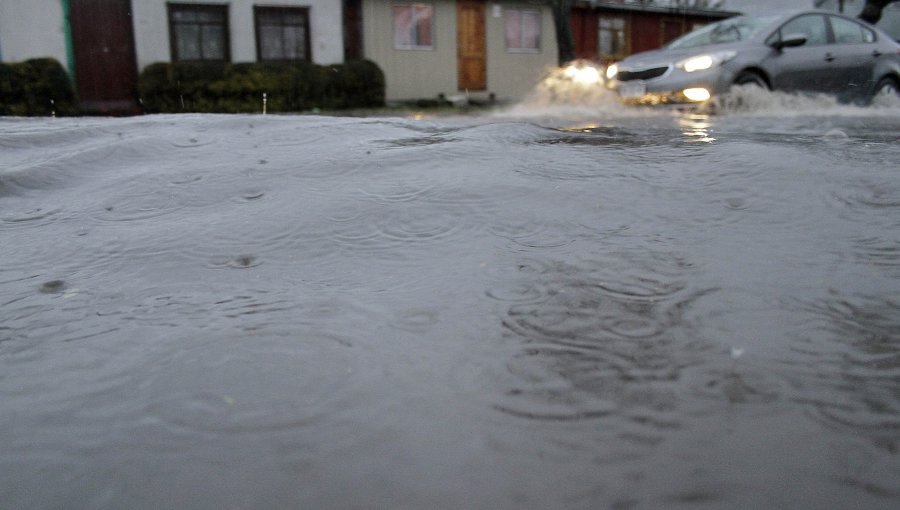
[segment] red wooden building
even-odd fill
[[[576,1],[572,13],[572,26],[577,58],[590,60],[606,64],[619,60],[631,54],[658,48],[674,39],[703,25],[737,15],[736,12],[688,7],[672,2],[645,2],[621,0]]]

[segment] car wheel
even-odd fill
[[[896,79],[889,76],[881,78],[874,89],[872,100],[877,101],[881,99],[890,100],[897,98],[900,98],[900,85]]]
[[[756,86],[766,90],[769,90],[769,85],[763,77],[757,73],[752,71],[743,71],[737,75],[734,81],[734,85],[747,85]]]

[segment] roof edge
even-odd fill
[[[716,9],[702,9],[683,6],[673,6],[653,5],[631,4],[605,2],[601,0],[577,0],[573,3],[577,6],[610,10],[633,12],[643,12],[680,15],[689,15],[719,18],[726,18],[740,15],[744,13],[734,11],[728,11]]]

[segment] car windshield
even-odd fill
[[[687,34],[675,40],[666,47],[670,49],[687,48],[740,41],[749,39],[772,24],[779,16],[762,16],[760,17],[735,17],[714,24],[708,25]]]

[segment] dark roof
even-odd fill
[[[716,9],[708,9],[679,6],[675,6],[656,4],[626,3],[622,3],[622,0],[617,1],[613,0],[576,0],[576,5],[586,6],[611,10],[633,12],[644,12],[666,14],[699,16],[713,18],[728,18],[742,14],[741,13]]]

